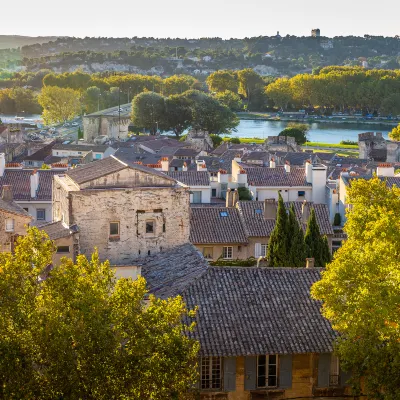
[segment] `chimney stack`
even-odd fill
[[[310,206],[309,204],[305,199],[302,205],[302,223],[307,225],[310,214]]]
[[[0,153],[0,177],[3,177],[4,176],[5,166],[6,162],[5,164],[5,155],[4,153]]]
[[[228,208],[233,206],[233,194],[230,188],[228,188],[226,194],[226,207]]]
[[[169,170],[169,161],[168,157],[163,157],[161,160],[161,168],[163,172],[168,172]]]
[[[305,164],[305,168],[306,180],[307,183],[312,183],[312,165],[311,160],[307,160]]]
[[[237,203],[239,200],[239,195],[238,190],[235,189],[233,192],[232,206],[235,207]]]
[[[264,202],[264,218],[267,219],[271,219],[275,220],[276,218],[277,210],[276,206],[275,199],[265,199]]]
[[[182,171],[186,172],[188,170],[187,165],[187,164],[188,163],[184,162],[182,167]]]
[[[286,172],[289,173],[290,173],[291,168],[290,165],[289,161],[286,161],[284,167]]]
[[[310,269],[313,268],[314,268],[315,260],[314,258],[306,258],[306,268]]]
[[[275,168],[276,166],[275,160],[273,156],[270,161],[270,168]]]
[[[31,194],[31,198],[36,198],[39,184],[39,174],[37,170],[35,169],[32,173],[30,177]]]
[[[10,185],[3,185],[2,194],[2,199],[5,201],[9,202],[13,201],[13,197],[12,186]]]

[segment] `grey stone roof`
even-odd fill
[[[174,156],[186,157],[184,156],[191,157],[195,157],[198,153],[199,155],[199,151],[196,150],[191,148],[178,148],[174,154]]]
[[[264,202],[260,201],[239,201],[238,206],[244,225],[247,237],[269,237],[274,229],[276,220],[270,219],[265,219],[263,214]],[[316,218],[320,231],[321,235],[333,235],[333,229],[330,221],[328,207],[324,204],[314,204],[310,201],[310,209],[314,209],[316,214]],[[294,204],[296,216],[304,231],[306,230],[306,224],[302,224],[302,202],[288,202],[284,204],[288,210],[292,204]],[[257,214],[256,210],[261,210],[261,212]]]
[[[58,222],[52,222],[39,225],[37,225],[37,228],[46,232],[50,239],[51,240],[55,240],[68,237],[75,233],[77,233],[79,230],[77,225],[72,225],[70,228],[61,221],[56,221]]]
[[[125,162],[142,162],[144,165],[149,164],[158,164],[160,160],[161,156],[159,154],[143,153],[134,152],[134,148],[128,147],[121,147],[115,152],[114,157],[121,160]]]
[[[243,155],[242,160],[245,162],[250,160],[269,161],[269,156],[270,158],[269,152],[263,151],[254,151]]]
[[[178,295],[190,284],[194,283],[198,279],[208,270],[208,264],[199,251],[192,244],[185,244],[163,252],[137,260],[135,265],[142,266],[142,276],[146,279],[148,288],[150,292],[158,297],[166,298]]]
[[[55,142],[54,141],[46,145],[39,150],[29,156],[22,157],[24,161],[43,161],[49,156],[52,154],[52,150],[55,146]]]
[[[203,207],[199,208],[190,208],[190,242],[196,244],[209,244],[216,243],[220,244],[241,243],[248,243],[244,228],[240,218],[239,212],[236,208],[216,207]],[[225,212],[227,215],[223,216]]]
[[[320,269],[263,268],[250,268],[210,267],[206,273],[183,292],[183,297],[190,310],[198,306],[195,331],[189,335],[200,341],[200,356],[246,356],[264,354],[291,354],[332,352],[333,348],[332,344],[335,334],[329,323],[320,313],[321,304],[311,299],[310,292],[311,285],[320,279]]]
[[[170,177],[181,183],[190,187],[195,186],[210,186],[210,179],[208,171],[171,171],[166,173]]]
[[[311,184],[306,182],[305,169],[303,168],[294,168],[292,167],[290,172],[285,171],[284,167],[268,168],[270,167],[263,167],[243,166],[247,174],[248,183],[254,186],[265,187],[298,187],[311,186]]]
[[[54,145],[53,149],[56,150],[61,150],[78,151],[89,152],[91,151],[100,153],[104,153],[109,147],[108,145],[101,145],[79,144],[64,144],[58,143]]]
[[[16,214],[19,215],[24,216],[28,218],[32,218],[23,208],[13,201],[7,201],[0,198],[0,210],[2,210],[8,213]]]
[[[300,152],[288,152],[283,158],[284,161],[288,161],[291,165],[302,166],[304,165],[307,160],[312,159],[313,155],[308,153]]]
[[[222,168],[223,170],[223,161],[218,157],[202,156],[201,158],[205,163],[208,171],[211,172],[217,172]],[[187,167],[190,169],[196,169],[197,167],[196,163],[192,163]],[[173,162],[175,161],[174,159]]]
[[[118,159],[115,156],[111,156],[104,159],[92,162],[68,171],[66,174],[77,183],[80,184],[99,178],[106,175],[118,172],[126,168],[132,168],[149,174],[158,176],[173,181],[173,179],[154,169],[138,164],[124,162]]]
[[[154,140],[151,140],[140,143],[140,145],[142,145],[154,151],[158,152],[161,148],[165,146],[172,147],[186,147],[188,143],[181,142],[177,140],[163,137],[165,138],[158,138]]]

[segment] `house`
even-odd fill
[[[47,170],[23,169],[22,165],[17,163],[5,164],[4,154],[0,154],[0,191],[6,185],[12,186],[14,201],[33,217],[35,222],[48,222],[52,221],[52,188],[53,176],[66,169],[65,167],[51,169]]]
[[[178,148],[185,147],[189,147],[191,146],[187,143],[178,141],[174,139],[157,137],[157,138],[153,140],[141,141],[138,144],[138,150],[154,154],[159,153],[160,149],[161,149],[166,146],[171,147]]]
[[[92,154],[91,159],[93,160],[97,160],[105,158],[115,153],[117,151],[110,146],[106,145],[77,144],[64,144],[58,143],[53,146],[52,151],[52,157],[69,158],[78,158],[78,159],[86,157],[90,153]]]
[[[11,185],[2,185],[2,192],[0,200],[0,252],[12,252],[14,248],[15,242],[18,236],[25,235],[27,226],[31,223],[32,217],[19,205],[14,201],[12,189]]]
[[[48,235],[50,240],[54,241],[56,251],[53,255],[53,265],[58,265],[63,257],[71,258],[75,263],[76,258],[79,253],[79,231],[78,226],[74,225],[70,227],[61,221],[56,221],[43,224],[37,226],[37,228],[44,231]]]
[[[97,246],[100,260],[109,260],[112,265],[130,265],[133,259],[161,252],[175,246],[188,243],[189,239],[189,189],[178,184],[174,179],[159,171],[139,164],[127,163],[111,156],[68,171],[64,174],[55,176],[53,188],[53,221],[63,221],[67,226],[77,225],[80,233],[79,245],[81,254],[90,255]]]
[[[26,144],[24,143],[1,143],[0,146],[0,153],[4,153],[6,162],[11,162],[16,158],[20,157],[25,153],[26,149]]]
[[[209,267],[201,276],[196,278],[182,293],[183,299],[189,309],[197,308],[195,329],[189,335],[200,342],[200,377],[198,387],[201,399],[238,399],[242,400],[259,399],[327,398],[334,397],[339,399],[349,392],[348,382],[349,374],[342,370],[338,359],[333,353],[333,342],[336,335],[329,323],[320,313],[321,304],[310,297],[310,286],[320,279],[321,270],[314,268],[255,268]]]
[[[23,157],[23,163],[26,168],[41,168],[43,164],[46,164],[46,159],[52,155],[52,149],[54,145],[55,147],[55,143],[54,141],[52,142],[47,144],[32,154]],[[58,163],[61,160],[57,160]]]

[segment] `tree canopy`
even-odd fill
[[[198,343],[188,338],[186,334],[194,325],[190,322],[195,312],[187,310],[180,296],[162,300],[147,294],[145,279],[116,279],[108,262],[101,263],[96,252],[90,260],[81,255],[75,264],[69,259],[64,258],[59,265],[49,270],[55,248],[44,232],[32,227],[24,238],[19,238],[15,253],[0,253],[0,398],[5,399],[94,399],[177,399],[193,387],[197,377],[196,364]]]
[[[400,141],[400,123],[398,126],[393,128],[391,132],[389,134],[389,138],[395,141]]]
[[[336,253],[333,260],[322,274],[322,279],[313,286],[312,295],[323,302],[322,312],[340,334],[336,348],[344,367],[352,371],[357,392],[360,392],[359,380],[362,376],[365,384],[364,390],[369,397],[375,399],[394,400],[400,398],[400,312],[400,221],[398,217],[400,210],[400,189],[394,186],[389,188],[386,182],[375,177],[370,180],[353,180],[347,191],[348,203],[353,205],[347,214],[347,219],[344,229],[349,237]]]

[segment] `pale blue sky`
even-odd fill
[[[337,0],[333,1],[313,0],[195,0],[116,0],[112,1],[100,0],[1,0],[2,21],[0,27],[0,34],[10,34],[36,36],[44,35],[67,36],[102,36],[123,37],[142,36],[165,37],[212,37],[217,36],[225,38],[267,35],[274,35],[279,30],[282,36],[289,33],[300,36],[310,35],[311,28],[320,28],[323,36],[348,35],[362,36],[367,33],[375,35],[392,36],[400,33],[398,18],[400,7],[400,0],[382,0],[378,2],[366,0]]]

